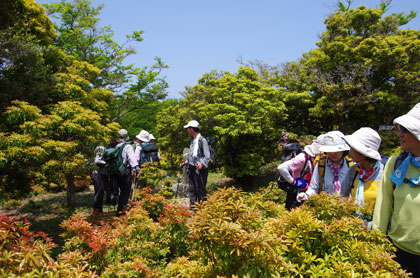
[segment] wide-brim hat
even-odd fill
[[[149,141],[154,140],[156,139],[153,134],[149,134]]]
[[[420,103],[417,103],[408,113],[397,118],[393,121],[394,125],[400,125],[404,127],[420,141]]]
[[[313,142],[313,143],[304,147],[304,150],[309,156],[314,157],[319,153],[319,150],[322,145],[317,142]]]
[[[371,128],[367,127],[363,127],[358,130],[353,133],[353,134],[345,136],[344,139],[347,143],[349,145],[358,152],[363,155],[367,157],[371,158],[375,160],[381,160],[381,156],[378,151],[380,147],[381,141],[381,137],[376,131]]]
[[[192,120],[188,122],[187,125],[182,126],[185,128],[197,128],[199,127],[199,123],[195,120]]]
[[[342,132],[338,131],[330,131],[323,136],[323,143],[321,147],[320,146],[319,151],[324,152],[333,152],[348,151],[350,148],[343,139],[344,135]]]
[[[137,139],[141,141],[146,142],[146,143],[149,142],[149,133],[146,131],[145,130],[141,130],[139,134],[137,135],[136,136]]]

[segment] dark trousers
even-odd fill
[[[93,204],[93,208],[100,211],[101,212],[103,212],[103,204],[104,192],[108,193],[107,194],[107,197],[110,197],[111,193],[110,185],[109,184],[108,180],[108,176],[105,172],[105,174],[100,171],[93,171],[91,175],[91,177],[94,182],[94,193]]]
[[[197,170],[195,166],[189,165],[188,164],[189,181],[189,185],[188,190],[190,201],[190,208],[193,209],[193,207],[194,203],[199,202],[205,200],[206,194],[206,186],[208,174],[208,169],[202,168],[197,174]]]
[[[402,269],[406,270],[408,272],[412,273],[412,277],[416,278],[420,278],[420,255],[415,255],[404,251],[394,245],[397,249],[396,254],[395,252],[396,257],[393,259],[396,261],[400,264]]]
[[[118,202],[117,213],[120,212],[124,211],[127,207],[130,193],[131,189],[131,173],[125,173],[121,175],[119,175],[114,177],[118,186],[120,190],[120,194]]]
[[[289,185],[286,191],[286,195],[285,208],[290,211],[292,209],[298,207],[302,204],[302,202],[298,202],[296,198],[297,198],[297,196],[300,191],[301,190],[297,187],[293,185]]]

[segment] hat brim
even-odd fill
[[[149,141],[149,139],[141,136],[136,135],[136,138],[141,141],[144,142],[148,143]]]
[[[368,157],[375,160],[381,160],[381,156],[379,152],[371,148],[368,148],[360,142],[352,135],[348,135],[344,136],[344,139],[350,147],[354,149],[358,152],[366,157]]]
[[[319,150],[321,152],[333,152],[348,151],[350,148],[346,145],[329,146],[324,146],[326,145],[322,146],[321,146]]]
[[[393,120],[394,125],[398,124],[404,127],[412,134],[416,137],[416,139],[420,141],[420,120],[408,114],[404,115],[403,115]]]

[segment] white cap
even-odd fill
[[[367,157],[371,158],[375,160],[381,160],[381,156],[378,151],[380,147],[381,141],[380,135],[376,131],[369,127],[362,127],[351,135],[344,136],[344,139],[351,147],[361,154]]]
[[[404,127],[420,141],[420,103],[417,103],[408,113],[397,118],[393,121],[394,125],[400,125]]]
[[[192,120],[187,123],[189,124],[182,126],[185,128],[189,128],[189,127],[193,128],[197,128],[199,127],[199,123],[195,120]]]
[[[136,136],[137,139],[141,141],[146,142],[146,143],[149,142],[149,133],[146,131],[145,130],[141,130],[139,134],[137,135]]]

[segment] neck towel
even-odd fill
[[[361,167],[360,166],[359,175],[359,181],[357,187],[355,199],[355,203],[359,205],[363,205],[364,203],[364,183],[369,180],[375,180],[381,168],[381,162],[377,161],[374,166],[367,171]]]
[[[198,156],[199,141],[201,136],[201,134],[199,133],[194,140],[193,152],[193,156],[196,157]]]
[[[410,162],[414,167],[420,168],[420,157],[414,157],[410,152],[408,156],[404,161],[403,161],[395,171],[391,174],[390,179],[395,183],[397,187],[400,187],[403,182],[404,182],[408,183],[411,187],[415,187],[419,185],[420,185],[420,173],[418,178],[412,177],[406,179],[406,176]]]
[[[335,195],[336,194],[340,194],[341,188],[341,184],[339,180],[339,173],[344,163],[344,158],[342,158],[340,162],[336,165],[331,162],[330,159],[327,159],[327,164],[332,171],[332,172],[334,176],[333,185]]]

